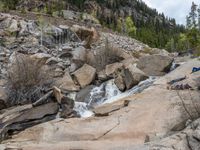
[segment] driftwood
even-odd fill
[[[59,108],[57,103],[46,103],[48,104],[41,105],[37,107],[33,107],[30,103],[30,105],[25,105],[7,109],[3,111],[4,113],[0,115],[0,140],[3,140],[7,138],[9,134],[9,133],[21,130],[23,130],[34,125],[48,121],[54,119],[57,113]]]
[[[50,91],[38,100],[34,103],[32,104],[34,108],[35,107],[41,105],[48,102],[48,99],[52,96],[53,92],[52,90]]]

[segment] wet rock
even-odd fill
[[[137,67],[146,73],[147,75],[152,76],[161,76],[169,72],[173,61],[173,58],[169,57],[170,56],[155,55],[151,55],[149,56],[145,56],[140,58],[137,64]]]
[[[76,95],[75,101],[80,102],[84,102],[89,103],[92,89],[96,86],[92,85],[88,85],[90,86],[87,86],[79,91]]]
[[[126,85],[125,85],[123,77],[120,75],[119,75],[115,78],[114,82],[120,91],[125,91],[126,87]]]
[[[95,78],[96,73],[96,69],[86,64],[84,64],[83,67],[82,67],[73,73],[74,76],[78,82],[81,87],[83,88],[88,85],[92,83]]]

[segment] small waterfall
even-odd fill
[[[74,110],[81,116],[79,117],[85,118],[89,117],[93,115],[93,112],[88,109],[88,105],[86,103],[80,102],[75,102]]]
[[[117,95],[113,96],[106,100],[103,104],[110,103],[112,103],[116,101],[132,95],[135,94],[142,92],[142,91],[150,86],[154,83],[157,78],[155,77],[150,77],[150,78],[141,82],[136,86],[135,86],[131,89],[123,93],[121,93]]]
[[[135,86],[131,89],[123,93],[120,91],[114,83],[114,80],[111,80],[105,83],[104,83],[98,87],[96,87],[92,89],[90,95],[91,95],[88,104],[86,103],[79,102],[75,102],[75,108],[74,110],[82,117],[89,117],[93,115],[93,112],[88,109],[92,106],[98,106],[109,103],[112,103],[119,100],[137,93],[141,92],[145,89],[152,85],[157,78],[155,77],[150,77],[150,78],[141,82],[136,86]]]
[[[113,97],[113,96],[117,96],[117,95],[121,94],[121,92],[114,83],[114,80],[110,80],[110,81],[104,83],[100,86],[98,87],[94,87],[96,88],[92,89],[89,103],[88,102],[89,107],[91,105],[100,105],[106,101],[107,100]]]
[[[178,64],[174,62],[173,62],[171,66],[170,71],[172,71],[176,69],[179,65],[180,64]]]
[[[58,32],[59,31],[55,30],[55,35],[56,33],[55,40],[55,44],[58,44]]]

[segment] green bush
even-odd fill
[[[127,17],[125,21],[126,25],[126,32],[127,32],[129,36],[134,37],[136,34],[136,28],[133,21],[131,17],[129,17],[131,16]]]

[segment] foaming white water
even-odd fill
[[[75,106],[74,110],[82,117],[85,118],[89,117],[93,115],[93,112],[88,109],[90,106],[99,106],[108,103],[112,103],[119,100],[137,93],[141,92],[145,89],[152,85],[157,78],[155,77],[150,77],[150,78],[141,82],[136,86],[135,86],[131,89],[123,93],[120,91],[114,83],[114,80],[111,80],[105,83],[104,83],[98,87],[93,88],[91,92],[90,100],[88,104],[81,102],[75,102]],[[95,105],[94,104],[95,102]]]
[[[93,114],[93,112],[89,110],[88,109],[87,104],[82,102],[75,102],[74,110],[80,115],[80,117],[84,118],[91,117]]]
[[[114,80],[109,80],[111,81],[108,81],[102,84],[98,87],[93,88],[91,92],[90,99],[88,105],[94,104],[95,102],[95,105],[100,105],[108,99],[113,98],[111,97],[116,96],[120,94],[121,94],[121,92],[114,83]]]
[[[152,85],[153,83],[156,79],[156,77],[150,77],[150,78],[141,82],[136,86],[135,86],[131,89],[123,93],[118,93],[120,94],[111,97],[105,101],[104,102],[103,104],[110,103],[112,103],[116,101],[132,95],[143,91],[145,89]]]

